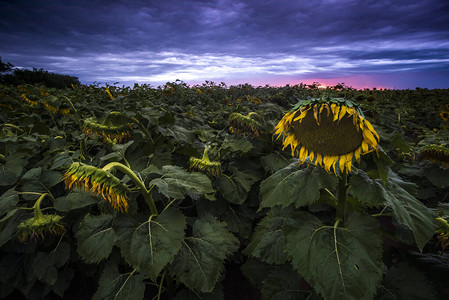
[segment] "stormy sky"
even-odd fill
[[[20,68],[42,68],[49,71],[78,77],[82,83],[102,83],[131,85],[135,82],[156,86],[179,79],[189,84],[201,84],[206,80],[230,84],[249,83],[255,85],[278,85],[319,82],[327,86],[343,82],[355,88],[449,88],[449,0],[443,0],[372,0],[363,1],[343,0],[273,0],[269,1],[197,0],[176,1],[172,0],[100,0],[50,0],[46,1],[26,0],[0,0],[0,57]]]

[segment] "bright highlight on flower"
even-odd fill
[[[209,174],[216,177],[221,175],[221,163],[217,161],[210,161],[209,157],[207,153],[208,152],[208,148],[206,147],[203,153],[203,155],[201,159],[193,157],[190,157],[189,162],[189,171],[195,170],[200,172],[202,173]]]
[[[239,113],[232,113],[229,118],[229,129],[231,133],[241,133],[244,135],[248,135],[253,136],[257,138],[259,137],[259,130],[261,126],[259,122],[252,118],[255,116],[259,116],[256,113],[252,112],[245,116]]]
[[[449,148],[448,148],[444,145],[439,145],[431,144],[433,145],[428,145],[423,148],[420,152],[421,159],[422,158],[427,160],[431,160],[437,163],[441,163],[445,167],[449,165]]]
[[[65,231],[64,227],[61,221],[62,217],[58,215],[52,214],[45,215],[41,214],[37,215],[22,222],[18,225],[17,237],[21,243],[30,240],[44,239],[45,234],[55,235],[58,236],[63,234]]]
[[[305,162],[308,157],[310,162],[321,166],[329,173],[337,174],[337,166],[341,172],[350,173],[353,159],[360,163],[360,156],[378,149],[379,137],[370,122],[364,118],[363,113],[353,102],[339,98],[331,99],[315,99],[300,101],[290,112],[286,113],[276,127],[274,134],[283,137],[283,149],[290,145],[293,156],[299,157],[300,164]]]
[[[90,137],[94,134],[102,136],[103,139],[107,141],[115,141],[119,143],[128,139],[131,135],[132,128],[132,124],[117,125],[117,126],[110,124],[102,124],[98,123],[91,118],[89,118],[84,121],[83,133],[84,131],[85,135]]]
[[[129,190],[127,186],[123,184],[120,180],[108,171],[81,163],[75,162],[69,168],[64,175],[64,181],[66,189],[71,190],[74,186],[85,191],[90,191],[95,195],[99,195],[113,206],[113,208],[122,212],[127,212],[128,207],[128,203],[126,199],[126,195]]]

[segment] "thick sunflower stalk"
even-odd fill
[[[111,204],[113,208],[122,212],[127,212],[129,206],[127,201],[126,196],[129,191],[128,187],[125,185],[116,177],[108,171],[81,163],[75,162],[69,168],[64,175],[64,182],[67,190],[71,190],[74,186],[85,191],[90,191],[95,195],[99,195]]]
[[[257,138],[259,137],[259,131],[261,126],[259,122],[254,119],[253,120],[253,116],[257,116],[257,113],[252,112],[245,116],[239,113],[232,113],[229,118],[229,129],[231,133],[241,133],[244,135],[248,135],[253,136]]]
[[[309,158],[310,162],[322,167],[329,173],[338,174],[338,168],[340,173],[350,173],[353,159],[359,163],[361,156],[378,149],[379,137],[370,122],[366,120],[358,107],[351,101],[338,98],[328,100],[316,99],[300,101],[293,110],[285,114],[274,130],[274,134],[283,138],[283,150],[290,145],[292,156],[298,156],[301,165]]]
[[[22,222],[18,225],[17,232],[17,237],[20,242],[24,242],[32,240],[44,239],[45,235],[54,235],[58,236],[62,235],[65,231],[61,216],[54,214],[43,214],[40,207],[43,199],[47,196],[52,196],[46,193],[45,193],[40,196],[36,202],[33,207],[34,212],[34,216]]]
[[[209,148],[207,146],[204,150],[203,155],[201,159],[193,157],[190,157],[189,162],[189,171],[195,170],[200,172],[203,173],[212,175],[217,177],[221,175],[221,163],[217,161],[210,161],[208,154],[208,152]]]
[[[84,132],[86,136],[99,135],[106,141],[115,141],[119,143],[126,140],[131,136],[132,128],[132,124],[116,125],[109,124],[109,125],[105,124],[101,124],[97,122],[91,118],[84,120],[83,132]]]

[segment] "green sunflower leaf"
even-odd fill
[[[116,264],[111,261],[106,264],[99,281],[99,285],[97,290],[93,296],[92,300],[107,300],[111,299],[118,300],[138,300],[144,298],[145,286],[144,277],[140,274],[136,274],[134,271],[126,274],[120,273]]]
[[[11,185],[15,183],[22,172],[22,171],[24,167],[28,162],[29,161],[20,157],[12,157],[12,158],[8,160],[5,164],[0,166],[0,186],[6,186]]]
[[[299,273],[314,289],[318,293],[326,299],[372,299],[379,283],[382,278],[382,234],[375,219],[366,215],[354,214],[349,217],[344,227],[326,226],[316,217],[308,213],[301,212],[294,227],[286,231],[286,250],[291,257],[293,266]]]
[[[286,208],[284,209],[273,207],[257,226],[251,241],[247,247],[243,251],[243,253],[260,259],[261,260],[270,264],[277,264],[279,265],[284,263],[288,260],[288,256],[285,250],[285,243],[286,243],[283,231],[284,225],[292,222],[292,217],[293,209]]]
[[[54,202],[54,206],[56,210],[65,212],[84,207],[94,204],[96,204],[100,201],[98,197],[94,196],[90,193],[85,192],[81,190],[76,189],[69,193],[68,195],[56,198]]]
[[[285,207],[293,203],[298,208],[305,205],[311,204],[319,200],[320,196],[320,189],[328,188],[332,190],[336,187],[338,180],[336,176],[329,175],[321,168],[313,167],[301,169],[294,163],[278,171],[260,183],[260,192],[262,199],[259,210],[265,207],[281,206]]]
[[[369,206],[374,206],[379,207],[383,205],[390,207],[393,211],[399,223],[409,228],[413,233],[417,246],[421,251],[426,243],[430,240],[434,233],[435,227],[434,221],[435,217],[431,210],[414,197],[410,192],[416,191],[416,186],[403,181],[394,173],[390,171],[386,185],[383,185],[379,179],[372,179],[359,169],[359,173],[351,176],[350,182],[352,187],[351,190],[352,195],[362,202]]]
[[[185,216],[177,209],[170,207],[156,217],[150,217],[148,221],[141,224],[136,223],[132,218],[123,218],[115,223],[116,229],[118,236],[118,244],[126,261],[142,274],[147,275],[154,281],[155,281],[162,269],[173,260],[176,254],[181,248],[185,233],[186,221]]]
[[[51,285],[55,284],[58,278],[58,272],[57,268],[61,267],[69,260],[70,256],[70,247],[68,243],[62,242],[55,249],[49,253],[45,252],[40,252],[36,253],[32,259],[31,265],[33,272],[37,279]]]
[[[301,279],[298,273],[294,271],[289,268],[280,268],[276,270],[269,273],[263,281],[261,290],[262,294],[262,299],[271,300],[292,300],[313,299],[308,297],[311,293],[301,293]]]
[[[162,177],[154,179],[150,182],[150,186],[155,185],[158,187],[158,191],[168,198],[182,199],[187,195],[192,198],[197,199],[202,196],[203,196],[210,200],[214,200],[214,195],[215,191],[208,176],[197,172],[190,173],[177,166],[169,166],[171,165],[162,167]]]
[[[232,203],[237,204],[241,204],[245,201],[253,183],[257,180],[257,177],[253,175],[248,172],[242,172],[235,169],[231,171],[234,173],[230,176],[223,174],[216,180],[216,185],[217,189],[223,196],[226,200]]]
[[[437,298],[434,293],[435,288],[423,272],[420,271],[409,264],[402,262],[391,267],[386,274],[376,299],[385,300],[415,299],[421,299],[436,300]]]
[[[0,196],[0,217],[1,217],[8,212],[15,208],[19,200],[19,193],[12,188],[3,193],[4,194]]]
[[[98,216],[94,216],[87,214],[81,223],[79,229],[75,234],[77,241],[77,250],[82,259],[88,263],[97,263],[108,257],[112,250],[115,241],[116,235],[111,225],[114,216],[103,214]]]
[[[224,260],[239,248],[239,241],[226,228],[227,224],[223,222],[217,221],[213,216],[208,216],[195,221],[193,225],[192,237],[186,237],[182,244],[182,248],[176,256],[173,262],[168,268],[173,278],[183,283],[188,287],[198,292],[212,292],[218,280],[224,271]]]

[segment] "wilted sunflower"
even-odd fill
[[[132,128],[132,124],[117,125],[109,124],[101,124],[97,122],[91,118],[89,118],[84,121],[84,125],[83,130],[86,136],[91,136],[95,134],[102,136],[106,140],[110,141],[115,140],[119,143],[129,138],[131,134]]]
[[[21,242],[25,242],[32,239],[36,240],[40,238],[43,239],[46,234],[55,235],[62,235],[65,231],[64,227],[61,221],[62,217],[58,215],[52,214],[45,215],[40,212],[33,217],[26,220],[22,222],[18,225],[17,237]]]
[[[99,195],[113,206],[113,208],[122,212],[127,212],[128,207],[128,203],[126,199],[126,195],[129,190],[127,186],[123,184],[120,180],[108,171],[81,163],[75,162],[69,168],[64,175],[64,180],[66,189],[71,190],[74,186],[85,191],[90,191],[95,195]]]
[[[259,122],[252,117],[258,116],[256,113],[252,112],[245,116],[239,113],[232,113],[229,118],[229,129],[231,133],[241,133],[244,135],[250,135],[255,137],[259,137],[259,130],[261,126]]]
[[[445,167],[449,165],[449,148],[448,148],[444,145],[439,145],[431,144],[433,145],[428,145],[423,148],[420,152],[420,157],[427,160],[431,160],[437,163],[441,163]]]
[[[208,148],[206,147],[203,153],[203,155],[201,159],[193,157],[190,157],[189,162],[189,169],[190,171],[195,170],[203,173],[208,174],[215,176],[220,176],[221,174],[221,163],[217,161],[210,161],[208,154]]]
[[[329,173],[337,174],[337,162],[341,172],[350,173],[353,158],[359,163],[361,155],[377,150],[379,137],[370,122],[364,118],[363,114],[355,103],[341,98],[325,99],[320,98],[301,101],[289,112],[285,114],[275,128],[275,135],[283,136],[283,149],[290,145],[293,156],[298,156],[301,165],[308,157],[311,162],[324,168]]]
[[[441,118],[443,121],[447,122],[449,118],[449,112],[447,111],[440,111],[440,114],[439,114]]]

